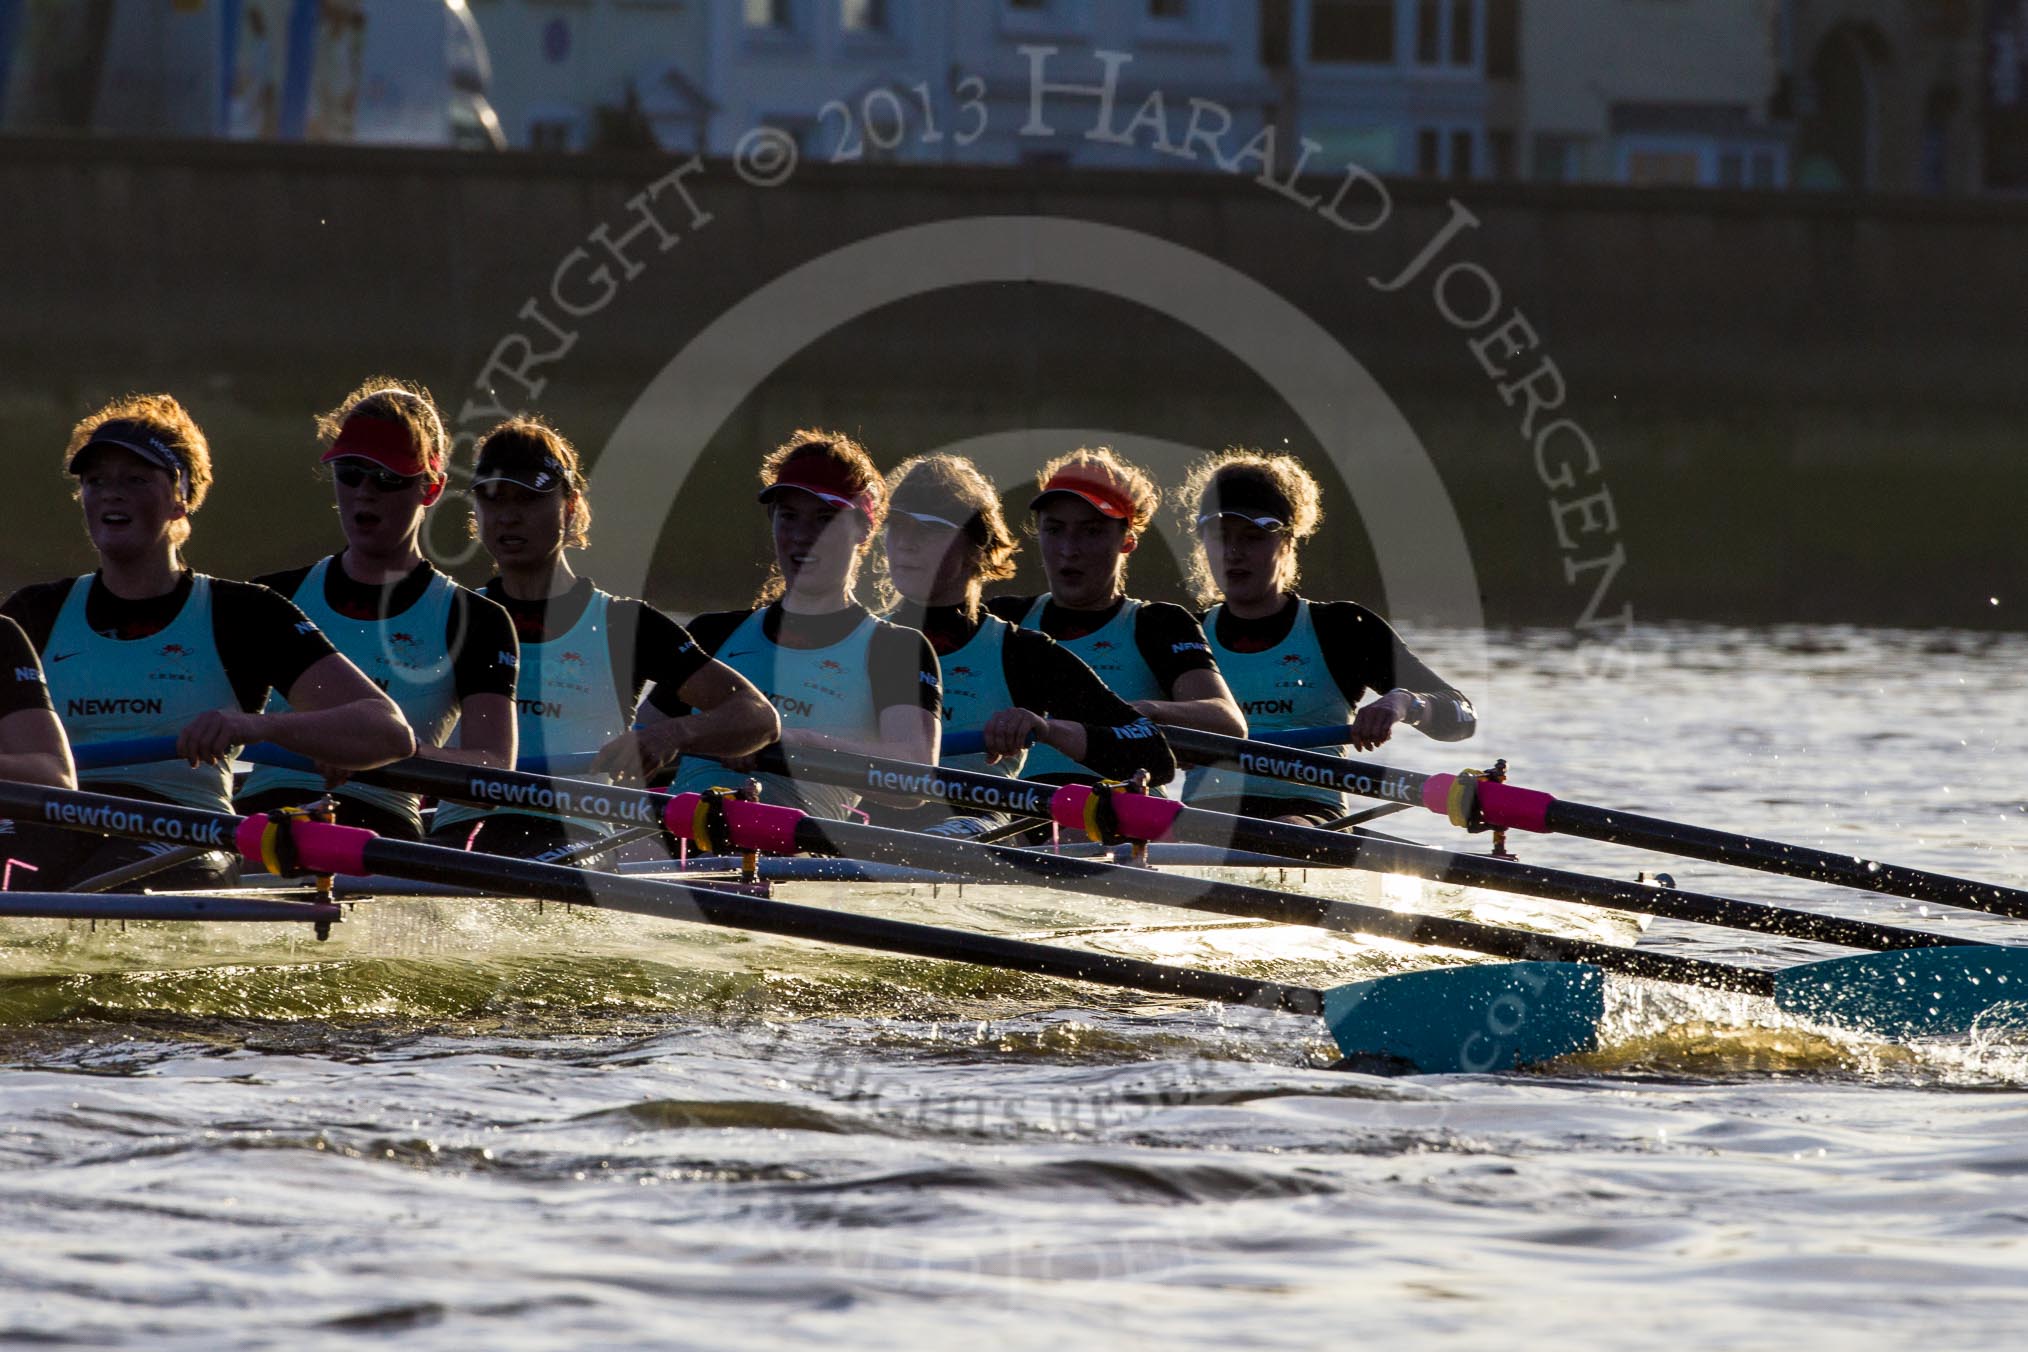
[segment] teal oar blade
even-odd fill
[[[1775,974],[1775,1002],[1783,1011],[1824,1024],[1869,1033],[1889,1040],[1958,1035],[1980,1028],[2028,1026],[2028,947],[1983,946],[1870,953],[1791,966]]]
[[[1403,973],[1332,988],[1324,992],[1324,1017],[1350,1068],[1410,1069],[1419,1073],[1480,1073],[1510,1070],[1596,1047],[1603,1010],[1604,974],[1588,963],[1513,962],[1441,968]]]

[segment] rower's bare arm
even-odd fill
[[[1083,763],[1089,751],[1089,741],[1085,725],[1066,719],[1048,718],[1018,706],[999,710],[989,718],[982,730],[986,753],[992,763],[1019,754],[1034,742],[1050,747],[1071,760]]]
[[[496,769],[513,770],[516,765],[518,725],[514,701],[510,696],[499,694],[473,694],[461,701],[455,744],[438,747],[420,747],[416,754],[425,758]]]
[[[687,753],[725,759],[746,756],[772,744],[780,735],[780,721],[774,708],[749,681],[725,664],[713,660],[690,676],[678,690],[677,697],[694,711],[688,715],[649,720],[634,731],[612,739],[600,751],[593,770],[625,778],[654,773]],[[653,706],[644,706],[646,718]]]
[[[246,713],[236,710],[216,712],[237,716],[245,736],[227,741],[202,759],[213,759],[236,741],[269,741],[325,765],[346,770],[373,768],[414,754],[417,745],[412,731],[393,702],[345,657],[333,652],[309,666],[284,694],[293,709],[284,713]],[[206,716],[199,716],[179,739],[179,748],[187,757],[193,749],[182,746]]]
[[[1145,700],[1133,702],[1133,709],[1159,724],[1169,724],[1234,737],[1247,737],[1247,723],[1222,676],[1214,668],[1187,671],[1177,678],[1170,700]]]
[[[0,719],[0,779],[70,789],[78,787],[66,736],[57,716],[46,708],[18,709]]]

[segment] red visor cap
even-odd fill
[[[1029,505],[1031,511],[1038,510],[1049,496],[1058,493],[1069,493],[1082,499],[1103,515],[1113,520],[1131,520],[1134,514],[1134,503],[1129,491],[1106,475],[1072,465],[1059,471],[1050,478]]]
[[[793,461],[784,467],[779,477],[758,494],[757,501],[764,504],[771,502],[784,491],[794,489],[808,493],[834,506],[856,510],[872,525],[873,519],[872,497],[868,492],[854,489],[848,470],[842,465],[826,457],[811,455]]]
[[[321,464],[344,458],[368,459],[396,475],[441,477],[435,467],[429,463],[406,427],[399,423],[381,418],[355,415],[347,420],[332,445],[321,457]]]

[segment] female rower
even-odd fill
[[[11,619],[0,615],[0,779],[72,789],[76,788],[76,778],[67,740],[53,708],[38,656],[22,629]]]
[[[208,577],[187,567],[181,551],[213,479],[204,433],[173,396],[152,394],[120,398],[76,424],[65,453],[100,566],[90,575],[23,588],[0,607],[19,623],[43,658],[53,701],[73,749],[129,738],[175,735],[178,760],[85,769],[79,777],[87,788],[223,812],[231,808],[230,752],[239,745],[267,740],[339,771],[369,768],[412,754],[415,739],[399,711],[294,605],[263,586]],[[111,841],[19,823],[9,853],[35,868],[34,887],[57,888],[164,851],[134,842]],[[215,852],[154,878],[154,885],[209,885],[234,874],[232,861]],[[263,711],[270,689],[285,693],[288,710]]]
[[[514,694],[518,645],[513,624],[500,606],[459,585],[424,558],[418,542],[425,518],[444,490],[449,443],[439,415],[425,388],[378,376],[362,384],[316,423],[330,465],[345,549],[310,565],[254,579],[293,600],[352,662],[389,694],[414,730],[423,756],[512,769],[515,755]],[[335,791],[339,820],[405,839],[420,839],[423,825],[417,795],[349,783]],[[321,777],[304,771],[258,765],[236,799],[241,813],[263,812],[302,803],[322,790]],[[458,747],[443,746],[456,725]],[[287,709],[286,701],[275,696],[268,708]]]
[[[890,617],[927,635],[942,665],[944,722],[964,730],[983,730],[986,751],[943,760],[949,766],[1019,777],[1031,743],[1049,748],[1105,779],[1123,779],[1142,769],[1157,784],[1168,781],[1176,769],[1174,758],[1149,719],[1112,692],[1082,660],[1042,632],[1021,628],[985,611],[980,601],[985,584],[1012,576],[1016,543],[1006,525],[997,491],[971,461],[944,453],[909,459],[888,477],[890,504],[884,534],[887,577],[900,602]],[[988,817],[954,817],[936,829],[956,833],[987,827]]]
[[[774,741],[779,726],[773,711],[745,679],[705,654],[682,626],[643,601],[609,594],[573,572],[566,550],[587,546],[591,512],[578,453],[562,434],[539,416],[503,421],[477,442],[474,477],[475,531],[499,570],[481,593],[505,608],[519,634],[518,745],[522,759],[595,752],[591,775],[639,781],[687,751],[739,756]],[[597,847],[610,835],[604,824],[518,809],[440,806],[432,832],[440,842],[500,854],[593,863],[611,854]],[[651,681],[697,712],[638,731],[631,729],[643,689]]]
[[[935,762],[939,746],[940,672],[936,656],[922,634],[874,617],[853,596],[859,568],[885,515],[885,484],[864,449],[837,432],[799,431],[763,460],[759,501],[769,509],[776,569],[754,609],[700,615],[691,626],[700,643],[758,685],[782,714],[784,747],[815,747],[924,763]],[[765,798],[824,816],[839,817],[856,805],[857,795],[842,788],[775,775],[757,775]],[[677,792],[743,782],[751,762],[720,763],[687,756],[673,781]],[[649,702],[667,714],[682,710],[659,691]]]
[[[1149,719],[1237,737],[1246,736],[1247,725],[1224,681],[1197,621],[1181,606],[1140,601],[1125,595],[1125,568],[1159,506],[1160,492],[1146,473],[1104,448],[1076,450],[1049,462],[1038,477],[1040,492],[1030,503],[1049,591],[1038,597],[996,597],[988,606],[1000,618],[1047,634],[1085,662],[1116,693]],[[1026,777],[1053,780],[1090,778],[1073,760],[1054,747],[1043,747],[1029,758]]]
[[[1354,602],[1313,602],[1298,594],[1297,544],[1314,534],[1321,519],[1319,484],[1293,456],[1235,449],[1199,462],[1188,478],[1183,495],[1198,546],[1193,570],[1201,603],[1222,597],[1203,617],[1217,661],[1242,701],[1256,737],[1299,727],[1350,725],[1349,741],[1357,750],[1370,750],[1389,740],[1395,725],[1402,722],[1439,741],[1463,741],[1475,732],[1476,716],[1470,702],[1408,650],[1384,619]],[[1210,767],[1190,771],[1184,795],[1195,806],[1310,823],[1338,818],[1348,809],[1344,794]],[[1382,695],[1351,714],[1369,689]]]

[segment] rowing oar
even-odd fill
[[[1548,794],[1482,778],[1475,772],[1432,775],[1305,750],[1165,725],[1162,732],[1181,760],[1236,768],[1247,773],[1370,798],[1420,804],[1470,830],[1505,828],[1541,833],[1559,833],[2018,918],[2028,918],[2028,891],[1755,837],[1568,801]]]
[[[342,908],[336,904],[266,898],[191,895],[0,891],[0,917],[78,920],[260,922],[291,922],[327,926],[342,919]]]
[[[1422,879],[1869,950],[1891,951],[1941,947],[1976,947],[1980,941],[1673,888],[1665,890],[1510,860],[1455,852],[1371,834],[1350,835],[1321,828],[1194,809],[1169,799],[1102,789],[1103,797],[1084,785],[1065,786],[826,751],[802,749],[772,756],[793,774],[868,792],[926,797],[955,806],[1052,820],[1078,833],[1102,839],[1096,822],[1110,811],[1119,823],[1112,840],[1167,840],[1249,850],[1293,861],[1415,876]]]
[[[1326,1013],[1342,1048],[1379,1049],[1425,1068],[1488,1068],[1482,1023],[1514,1024],[1515,998],[1535,1014],[1515,1025],[1499,1065],[1521,1064],[1594,1044],[1603,998],[1566,972],[1550,979],[1538,969],[1542,962],[1768,996],[1789,1013],[1894,1039],[1964,1032],[2019,986],[2028,990],[2028,949],[1979,946],[1965,940],[1848,922],[1886,952],[1801,964],[1770,971],[1484,925],[908,832],[827,821],[768,805],[711,804],[697,794],[674,795],[416,758],[361,775],[374,783],[487,806],[513,806],[628,824],[657,820],[706,851],[727,848],[854,855],[998,881],[1041,881],[1067,890],[1474,951],[1520,962],[1403,974],[1339,989]],[[1086,785],[1055,786],[825,752],[799,751],[791,755],[791,771],[866,789],[1059,820],[1079,830],[1111,811],[1135,837],[1154,839],[1159,818],[1190,824],[1170,836],[1224,845],[1242,830],[1285,854],[1290,842],[1359,866],[1521,891],[1479,869],[1500,862],[1355,840],[1330,832],[1201,812],[1142,795],[1096,795]],[[1577,875],[1561,875],[1589,885],[1585,899],[1624,898],[1625,908],[1666,913],[1683,894],[1634,888]],[[1787,913],[1812,923],[1833,918]]]
[[[933,799],[955,806],[1049,821],[1054,819],[1084,833],[1092,826],[1086,815],[1123,808],[1137,824],[1115,840],[1176,840],[1225,848],[1234,846],[1307,863],[1410,875],[1423,879],[1875,951],[1979,946],[1979,941],[1673,888],[1665,890],[1509,860],[1449,851],[1369,833],[1357,835],[1185,807],[1172,800],[1124,793],[1110,798],[1112,809],[1081,785],[1064,786],[899,761],[807,749],[795,751],[787,765],[779,748],[768,751],[775,769],[866,792]],[[600,783],[532,773],[495,771],[420,757],[352,776],[359,781],[486,806],[503,806],[613,822],[628,827],[661,821],[670,799]],[[258,743],[241,753],[251,761],[301,768],[308,762],[276,747]],[[121,745],[152,756],[168,739],[146,739]]]

